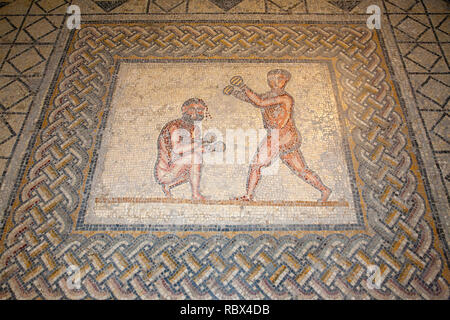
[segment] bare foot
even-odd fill
[[[252,197],[247,196],[249,195],[244,195],[244,196],[233,198],[230,200],[243,201],[251,201],[253,200]]]
[[[332,192],[333,191],[329,188],[327,187],[326,186],[324,191],[321,191],[321,199],[317,200],[320,202],[326,202],[330,196]]]
[[[169,189],[166,185],[162,185],[162,188],[164,193],[166,197],[171,198],[172,198],[172,195],[170,191],[170,187]]]
[[[206,197],[200,194],[196,194],[198,195],[192,195],[192,199],[195,200],[206,200]]]

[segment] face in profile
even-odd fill
[[[205,106],[201,105],[203,104],[193,103],[188,106],[183,114],[183,116],[186,120],[194,122],[195,121],[201,121],[204,119],[205,113]]]

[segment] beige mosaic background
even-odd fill
[[[342,127],[338,118],[337,105],[331,83],[330,72],[326,63],[221,63],[122,63],[110,108],[111,112],[106,130],[103,135],[101,155],[97,165],[86,222],[97,223],[115,223],[110,219],[115,216],[120,222],[159,223],[188,223],[211,224],[216,222],[216,214],[221,223],[298,223],[355,223],[356,221],[348,171],[342,144]],[[181,103],[192,97],[201,97],[208,105],[212,118],[202,122],[202,129],[205,134],[212,130],[218,134],[218,140],[232,139],[226,130],[252,130],[259,133],[259,140],[265,136],[260,110],[231,96],[225,96],[222,91],[233,75],[241,75],[249,86],[259,94],[268,90],[266,73],[273,68],[285,68],[293,75],[285,90],[295,98],[294,118],[303,138],[301,150],[309,167],[314,170],[333,191],[330,201],[345,201],[351,204],[349,208],[268,207],[264,208],[247,207],[244,211],[237,206],[227,206],[148,204],[94,204],[95,198],[113,198],[122,197],[153,198],[164,197],[161,188],[154,179],[154,166],[157,154],[156,141],[162,127],[169,121],[181,117]],[[244,194],[249,164],[255,151],[246,139],[245,163],[238,163],[237,145],[234,146],[235,162],[228,165],[226,153],[205,154],[205,163],[202,173],[201,187],[203,194],[213,200],[227,200]],[[256,193],[256,200],[288,200],[315,201],[320,197],[320,193],[293,174],[280,160],[264,171]],[[189,183],[172,189],[176,198],[190,199],[191,193]],[[236,132],[240,144],[243,136]],[[233,145],[227,144],[228,151],[233,150]],[[217,161],[223,164],[210,164]]]

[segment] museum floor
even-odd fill
[[[449,299],[450,183],[450,54],[450,2],[441,0],[1,0],[0,9],[0,299]]]

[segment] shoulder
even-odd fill
[[[285,102],[289,103],[293,103],[294,101],[293,97],[289,94],[288,93],[285,93],[279,97],[285,101]]]
[[[168,122],[163,126],[163,127],[160,132],[160,136],[172,135],[170,134],[177,128],[179,128],[179,123],[178,125],[177,120],[172,120]]]
[[[181,127],[182,127],[182,120],[180,119],[174,119],[176,120],[172,120],[167,123],[166,124],[163,129],[170,130],[177,129]]]

